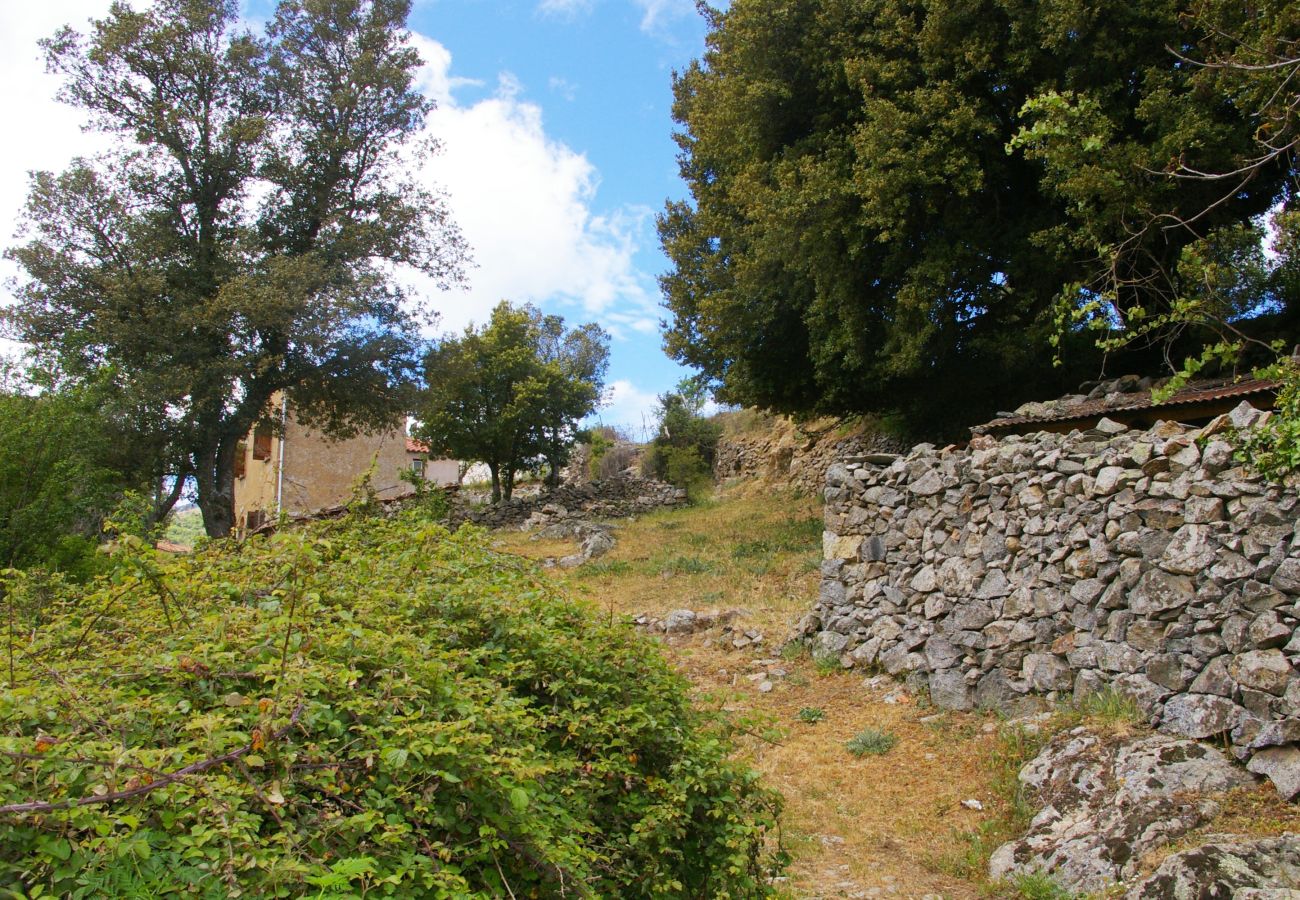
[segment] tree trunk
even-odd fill
[[[547,463],[549,470],[544,483],[548,489],[553,490],[559,487],[560,481],[560,474],[561,466],[560,461],[561,454],[557,451],[546,454]]]
[[[160,481],[155,498],[155,503],[147,524],[151,528],[155,525],[165,520],[180,498],[187,476],[183,474],[177,474],[174,479],[171,489],[165,492]]]
[[[234,495],[234,463],[238,440],[223,439],[214,447],[196,455],[197,502],[202,514],[205,531],[208,537],[221,538],[229,536],[235,524]]]
[[[513,462],[508,464],[502,474],[502,498],[506,501],[512,500],[515,475],[516,471],[516,466]]]
[[[493,504],[500,502],[502,493],[499,467],[496,463],[488,462],[491,480],[491,501]]]

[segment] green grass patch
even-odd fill
[[[845,670],[837,654],[821,652],[813,655],[814,668],[818,675],[825,677],[841,673]]]
[[[852,755],[860,757],[870,755],[882,755],[889,752],[898,742],[897,736],[886,730],[870,727],[865,729],[846,742],[846,748]]]
[[[1064,710],[1067,714],[1071,712],[1100,724],[1113,727],[1123,725],[1141,725],[1146,723],[1146,718],[1141,712],[1133,698],[1116,690],[1109,688],[1085,695]]]
[[[660,575],[683,575],[706,574],[715,571],[716,565],[708,560],[692,555],[676,554],[662,561],[657,567]]]

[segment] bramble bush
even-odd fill
[[[564,597],[525,561],[492,551],[479,530],[454,532],[410,513],[391,519],[355,517],[251,539],[241,547],[217,542],[186,558],[164,558],[135,537],[122,538],[110,573],[87,588],[11,572],[7,585],[8,646],[0,670],[0,896],[400,897],[762,897],[784,861],[774,836],[779,799],[730,757],[728,729],[692,710],[685,685],[652,645]]]

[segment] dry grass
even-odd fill
[[[695,685],[701,704],[765,718],[768,728],[755,728],[739,741],[749,760],[787,799],[783,839],[794,857],[788,888],[795,897],[853,897],[878,888],[883,896],[903,898],[937,894],[955,900],[978,897],[978,885],[944,871],[938,860],[963,851],[963,834],[994,815],[997,803],[984,759],[995,741],[992,718],[936,713],[913,698],[887,704],[893,685],[865,688],[862,673],[821,674],[809,658],[780,659],[780,644],[816,596],[822,532],[820,503],[814,498],[750,488],[689,509],[659,512],[634,522],[618,523],[616,547],[601,559],[555,577],[611,615],[664,614],[675,609],[743,608],[748,612],[739,624],[764,632],[767,667],[786,669],[771,693],[762,694],[746,675],[758,671],[755,654],[723,651],[699,636],[669,645],[670,654]],[[896,734],[899,743],[883,755],[854,757],[844,744],[868,727]],[[526,534],[506,534],[499,541],[505,549],[535,558],[573,553],[572,542],[532,542]],[[825,718],[812,724],[798,721],[801,708],[822,709]],[[972,811],[960,805],[965,798],[980,798],[987,811]]]
[[[749,483],[732,488],[713,501],[687,509],[660,512],[633,522],[617,522],[615,549],[600,559],[554,576],[614,618],[643,613],[660,616],[675,609],[746,609],[739,625],[761,630],[767,638],[762,652],[726,652],[705,636],[665,641],[668,654],[694,684],[699,704],[758,722],[738,739],[745,757],[786,800],[782,839],[794,858],[787,887],[793,898],[941,896],[948,899],[1053,897],[1029,885],[988,885],[985,876],[988,856],[999,844],[1021,834],[1034,812],[1018,791],[1017,773],[1054,732],[1083,723],[1116,739],[1145,728],[1131,703],[1114,694],[1101,694],[1060,710],[1033,735],[989,715],[936,712],[921,698],[901,694],[891,681],[870,688],[862,676],[815,663],[805,654],[783,659],[780,646],[796,621],[811,609],[818,588],[822,525],[819,501]],[[1300,829],[1300,812],[1263,787],[1229,794],[1209,831],[1269,834]],[[504,549],[536,559],[575,552],[571,541],[534,542],[521,533],[505,533],[498,542]],[[844,745],[867,728],[895,734],[898,744],[881,755],[854,756]],[[760,693],[749,675],[780,668],[771,693]],[[800,721],[800,710],[821,710],[819,721]],[[982,811],[961,806],[966,799],[980,800]]]

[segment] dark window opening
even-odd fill
[[[235,478],[244,478],[246,474],[247,452],[247,444],[241,441],[237,446],[235,457]]]
[[[269,424],[259,424],[254,431],[253,444],[253,459],[258,460],[269,460],[271,456],[272,438],[272,431]]]

